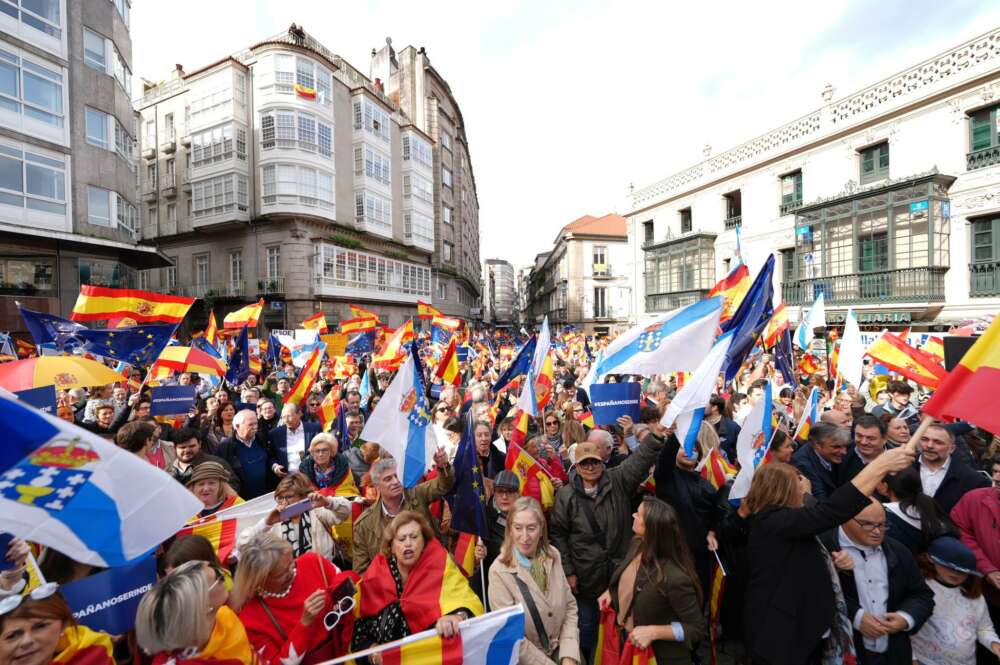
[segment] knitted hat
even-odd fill
[[[188,481],[185,486],[190,487],[201,480],[212,479],[216,479],[222,482],[229,482],[230,478],[229,473],[223,465],[217,462],[211,461],[206,461],[195,466]]]

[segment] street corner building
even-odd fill
[[[1000,305],[1000,37],[1000,29],[996,29],[843,97],[830,85],[818,92],[823,104],[816,110],[718,155],[706,144],[704,160],[649,186],[633,189],[627,223],[634,311],[647,318],[705,297],[714,284],[736,266],[737,245],[753,272],[771,251],[776,254],[776,294],[787,303],[791,320],[798,320],[820,294],[825,298],[828,321],[841,324],[852,307],[862,327],[943,331],[956,322],[995,313]]]
[[[167,267],[170,261],[152,245],[141,242],[136,186],[138,117],[130,101],[132,49],[129,0],[41,0],[37,2],[3,2],[0,7],[0,330],[26,332],[14,300],[33,310],[68,316],[82,284],[123,286],[137,283],[139,271]]]
[[[139,106],[139,177],[141,237],[169,259],[170,266],[138,274],[138,287],[201,298],[190,316],[194,328],[206,322],[211,308],[220,316],[261,298],[266,302],[260,322],[268,329],[295,328],[305,319],[322,312],[330,325],[353,318],[348,303],[360,304],[379,315],[385,325],[396,327],[412,316],[418,300],[430,303],[447,315],[478,319],[481,293],[477,194],[463,116],[448,84],[434,68],[425,49],[408,46],[397,53],[389,40],[372,54],[367,76],[294,24],[288,30],[217,61],[186,70],[179,64],[166,80],[146,85]]]

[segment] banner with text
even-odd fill
[[[161,386],[152,388],[152,396],[151,415],[155,416],[184,414],[188,413],[194,404],[197,387],[192,385],[186,386]]]
[[[608,384],[594,384],[590,387],[591,407],[595,425],[611,425],[616,424],[617,419],[622,416],[630,416],[635,423],[639,423],[640,413],[640,401],[641,385],[635,381],[626,383]]]
[[[136,612],[142,596],[151,589],[156,580],[156,559],[152,556],[147,556],[136,563],[107,570],[60,587],[59,591],[64,597],[78,622],[94,630],[104,631],[113,635],[125,634],[134,627]]]
[[[50,385],[16,392],[19,399],[40,410],[51,415],[56,415],[56,390],[54,385]]]

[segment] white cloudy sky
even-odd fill
[[[822,88],[830,81],[840,96],[999,25],[1000,4],[971,0],[881,0],[877,2],[714,2],[543,0],[393,2],[348,0],[139,0],[134,2],[132,27],[134,78],[163,79],[178,62],[190,71],[284,30],[293,21],[366,73],[371,49],[391,36],[395,46],[425,46],[434,66],[450,83],[465,117],[479,195],[483,258],[501,257],[522,266],[550,245],[561,226],[581,215],[626,212],[627,185],[644,186],[700,159],[706,142],[718,152],[818,107]]]

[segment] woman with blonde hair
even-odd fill
[[[255,525],[243,531],[238,538],[240,547],[257,533],[269,531],[290,543],[295,557],[312,551],[327,559],[332,559],[335,553],[335,547],[332,531],[333,527],[341,523],[351,515],[351,502],[345,497],[324,495],[318,492],[303,473],[297,472],[286,476],[279,481],[274,493],[276,507]],[[281,512],[289,507],[307,499],[311,501],[310,509],[282,521]]]
[[[226,604],[228,597],[223,573],[220,567],[201,561],[189,561],[178,566],[158,581],[155,587],[142,598],[136,615],[135,634],[139,647],[152,657],[153,665],[165,663],[182,663],[186,660],[222,660],[250,665],[256,665],[258,661],[243,625],[233,611]]]
[[[489,568],[489,604],[493,610],[521,603],[526,608],[525,637],[519,648],[519,662],[526,665],[543,665],[557,662],[561,665],[580,663],[579,629],[577,623],[577,605],[564,572],[558,550],[549,544],[546,519],[539,503],[532,497],[519,497],[508,512],[506,529],[500,554]]]

